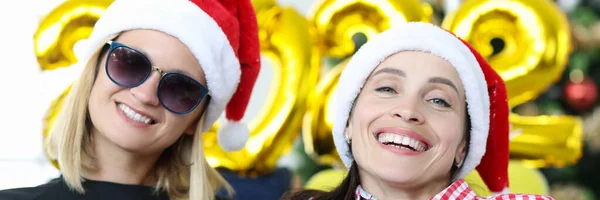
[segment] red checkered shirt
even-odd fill
[[[461,179],[456,181],[451,185],[436,195],[430,200],[554,200],[551,197],[542,195],[516,194],[500,194],[488,197],[487,198],[477,197],[476,194],[463,179]],[[376,198],[369,194],[365,191],[360,186],[356,188],[355,199],[358,200],[376,200]]]

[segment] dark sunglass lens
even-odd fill
[[[131,87],[135,86],[139,84],[148,76],[151,71],[151,65],[144,55],[132,49],[124,47],[117,47],[108,55],[107,64],[108,75],[118,84],[125,87]]]
[[[158,95],[161,101],[165,107],[175,112],[180,113],[184,113],[189,111],[195,107],[202,99],[208,91],[207,89],[191,78],[180,74],[166,74],[162,79],[159,85],[158,90]]]

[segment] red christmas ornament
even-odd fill
[[[580,83],[568,82],[564,87],[564,91],[563,96],[568,105],[572,108],[579,111],[589,109],[593,107],[597,99],[597,88],[596,84],[593,80],[586,76]]]

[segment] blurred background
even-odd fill
[[[332,114],[329,110],[339,74],[348,58],[369,38],[396,23],[407,21],[423,21],[443,26],[473,44],[501,75],[507,84],[511,109],[511,159],[509,171],[511,191],[552,195],[556,199],[600,199],[600,144],[600,113],[597,84],[600,80],[600,0],[342,0],[253,0],[259,21],[263,65],[245,120],[249,123],[252,135],[245,149],[239,152],[226,153],[216,145],[216,126],[203,136],[208,162],[220,170],[241,194],[240,199],[270,199],[279,197],[283,191],[301,187],[327,190],[339,183],[345,171],[336,153],[331,136]],[[45,155],[42,141],[60,106],[64,92],[81,70],[74,65],[77,56],[73,52],[85,42],[95,22],[112,0],[20,0],[0,5],[0,65],[2,72],[0,83],[0,189],[39,185],[60,175],[57,168]],[[479,194],[490,194],[475,171],[466,178]]]

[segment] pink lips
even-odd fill
[[[425,144],[426,144],[427,148],[425,149],[429,149],[432,146],[430,142],[424,137],[410,130],[398,127],[386,127],[378,129],[375,133],[375,137],[377,140],[377,136],[381,133],[394,133],[399,135],[403,135],[417,140]]]

